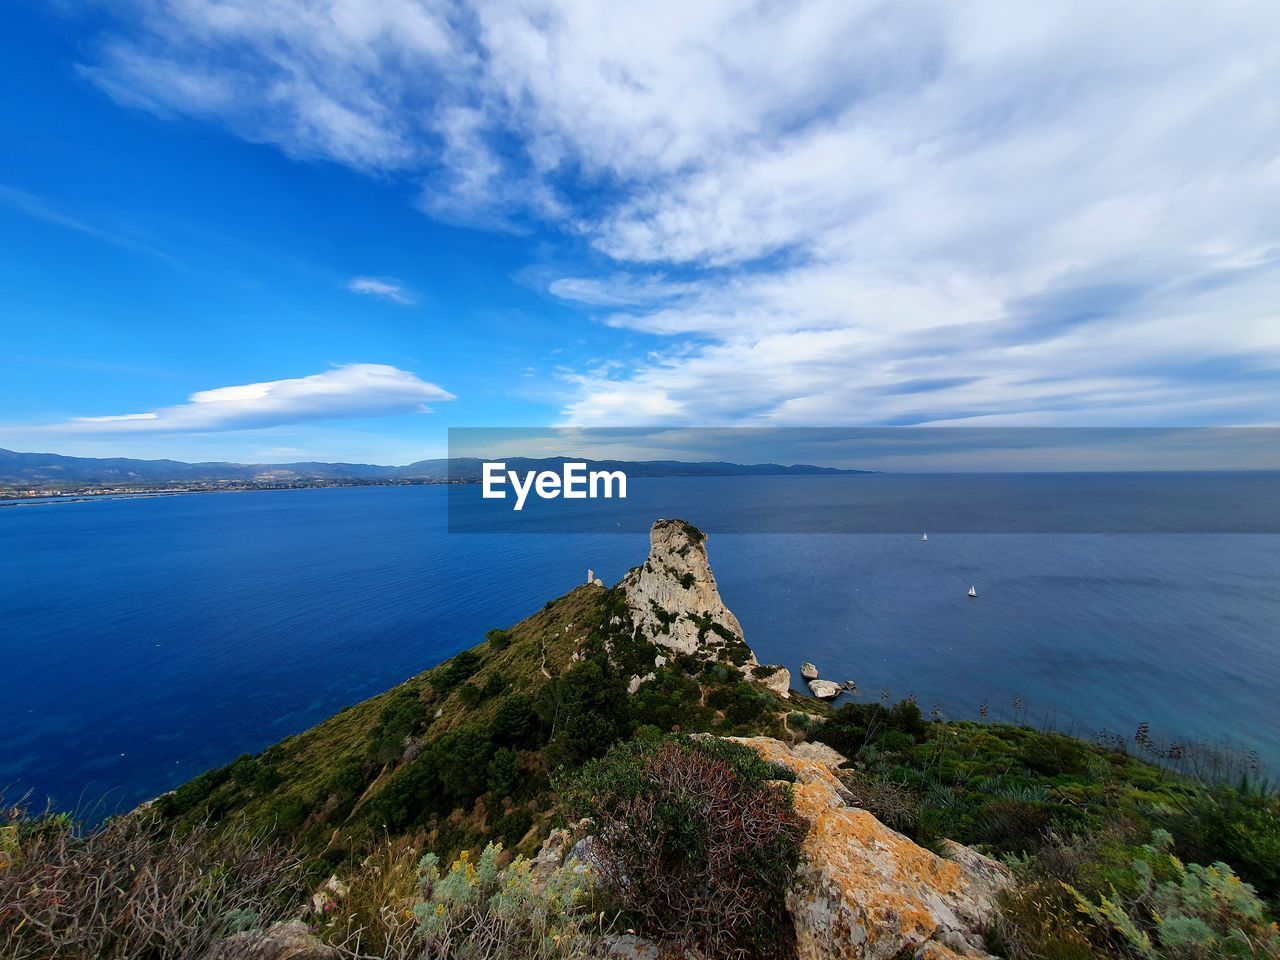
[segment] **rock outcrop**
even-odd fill
[[[643,565],[630,571],[622,581],[633,622],[644,635],[660,645],[684,654],[693,654],[726,644],[743,644],[743,632],[737,619],[722,601],[707,559],[704,533],[685,521],[660,519],[651,527],[649,556]]]
[[[819,679],[819,669],[811,662],[807,661],[801,664],[800,670],[802,678],[808,681]]]
[[[937,856],[880,823],[870,812],[854,807],[831,759],[844,760],[826,747],[817,752],[791,747],[775,739],[733,738],[795,773],[794,807],[811,822],[793,885],[786,897],[795,924],[799,960],[887,960],[902,956],[943,960],[959,957],[987,957],[981,933],[993,917],[997,890],[1011,882],[1001,866],[958,844],[948,844],[949,859]]]
[[[791,686],[791,675],[789,670],[784,667],[775,665],[753,668],[753,675],[769,689],[784,699],[789,698]]]
[[[762,667],[745,641],[740,623],[722,600],[708,562],[705,533],[682,519],[660,519],[653,524],[650,534],[650,553],[644,564],[630,571],[620,582],[633,623],[644,637],[676,653],[722,662],[761,682],[784,697],[789,695],[790,673],[784,667]]]
[[[311,934],[306,924],[300,921],[275,923],[265,931],[254,931],[238,933],[221,941],[205,954],[204,960],[339,960],[339,951],[323,943]]]
[[[817,679],[808,680],[808,687],[814,696],[821,699],[833,699],[839,696],[844,690],[843,686],[833,681]]]

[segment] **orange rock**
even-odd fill
[[[967,855],[962,862],[941,858],[879,822],[870,812],[849,805],[850,796],[836,773],[836,767],[819,751],[794,751],[782,742],[767,738],[733,738],[795,773],[794,807],[811,822],[787,905],[795,921],[799,960],[889,960],[912,950],[920,960],[949,960],[954,957],[987,957],[981,933],[993,915],[995,889],[1002,884],[1002,867],[957,844],[949,848]]]

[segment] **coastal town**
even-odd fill
[[[301,479],[263,478],[250,480],[213,480],[167,483],[121,483],[102,485],[44,485],[33,487],[0,486],[0,506],[14,505],[17,501],[52,500],[61,501],[103,497],[172,495],[194,493],[239,492],[320,488],[339,488],[369,486],[410,486],[440,484],[465,481],[452,481],[447,478],[403,478]]]

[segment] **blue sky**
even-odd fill
[[[447,426],[792,425],[1175,426],[1277,424],[1280,411],[1280,9],[1274,4],[929,3],[661,4],[629,12],[614,5],[325,0],[131,0],[99,5],[21,1],[0,6],[0,288],[5,333],[0,358],[0,445],[11,449],[189,459],[407,461],[443,453]]]

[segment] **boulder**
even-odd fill
[[[650,672],[644,676],[634,675],[630,678],[627,690],[628,694],[633,694],[645,683],[653,681],[656,677],[656,673]]]
[[[813,663],[806,661],[801,664],[800,670],[802,678],[808,681],[819,679],[819,672],[817,667]]]
[[[312,934],[306,924],[300,921],[277,922],[265,931],[250,931],[235,934],[219,942],[204,955],[204,960],[338,960],[340,955],[338,950],[323,943]]]
[[[574,846],[572,836],[568,830],[561,828],[552,830],[531,862],[530,871],[534,882],[543,883],[558,868],[562,865],[568,853]]]
[[[801,752],[775,739],[759,738],[730,738],[751,747],[767,760],[790,769],[797,779],[791,790],[796,808],[812,825],[803,842],[800,862],[785,901],[796,927],[798,960],[886,960],[913,955],[921,960],[951,960],[956,957],[986,957],[982,933],[994,915],[994,903],[987,883],[976,875],[988,867],[972,858],[982,856],[963,847],[964,864],[940,857],[883,825],[870,812],[849,805],[850,798],[828,757],[811,751]]]
[[[834,772],[847,763],[846,758],[831,747],[824,743],[816,741],[806,741],[791,747],[791,753],[793,757],[816,761],[825,765]]]
[[[662,949],[657,943],[629,933],[620,935],[614,934],[604,936],[601,945],[603,955],[610,960],[663,960]]]
[[[551,831],[531,862],[530,871],[534,884],[543,884],[560,866],[572,864],[575,869],[585,869],[592,839],[588,834],[593,823],[588,819],[584,819],[570,825],[568,829],[558,828]],[[573,865],[574,860],[582,862]]]
[[[833,681],[816,679],[808,681],[808,686],[814,696],[823,699],[833,699],[839,696],[844,690],[843,686]]]
[[[984,855],[969,847],[949,839],[944,839],[939,846],[939,854],[960,866],[972,882],[975,888],[986,896],[993,910],[1000,894],[1014,888],[1015,882],[1012,872],[1003,864]]]
[[[772,673],[759,679],[770,690],[784,699],[790,699],[791,675],[789,670],[780,666],[775,666]]]

